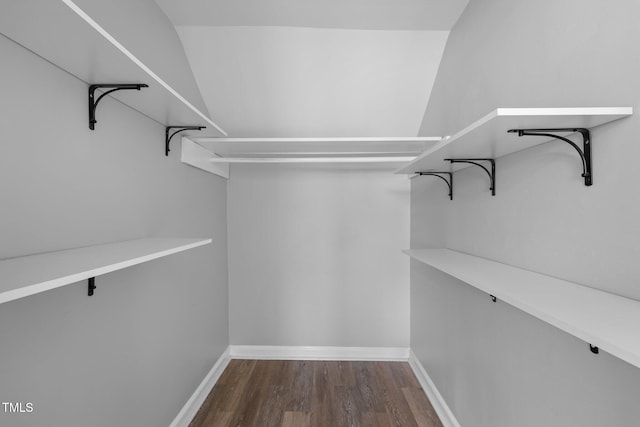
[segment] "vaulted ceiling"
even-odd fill
[[[259,0],[233,1],[211,0],[155,0],[176,27],[202,95],[212,117],[233,137],[289,137],[416,136],[419,129],[450,29],[469,0]]]
[[[381,30],[450,30],[467,4],[469,0],[240,0],[155,0],[176,26],[278,26]]]

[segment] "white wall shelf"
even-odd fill
[[[397,163],[406,162],[414,159],[414,156],[407,157],[405,156],[356,156],[351,155],[347,156],[333,156],[321,157],[317,156],[309,157],[234,157],[212,157],[209,161],[212,163],[218,163],[227,164],[232,163],[255,164],[261,163],[264,164],[285,164],[336,163]]]
[[[446,249],[421,249],[402,251],[412,258],[437,269],[470,285],[492,296],[558,328],[592,345],[594,353],[599,348],[635,366],[640,368],[640,302],[581,285],[485,259]]]
[[[213,239],[165,238],[145,238],[140,239],[45,253],[8,259],[0,261],[0,304],[53,289],[139,264],[211,243]]]
[[[324,157],[328,158],[349,156],[356,157],[404,157],[403,162],[408,157],[414,158],[425,150],[442,139],[438,137],[351,137],[299,138],[207,138],[198,136],[191,139],[217,156],[216,162],[224,162],[227,158],[231,162],[235,162],[239,159],[275,159]]]
[[[72,0],[8,0],[3,2],[0,17],[0,33],[13,40],[88,84],[127,83],[146,84],[150,87],[137,91],[120,91],[109,95],[127,105],[166,126],[185,125],[204,125],[212,136],[227,135],[220,127],[173,88],[157,74],[143,63],[130,51],[103,28],[97,20],[84,13]],[[87,117],[78,117],[79,122],[86,126]],[[95,127],[100,128],[100,120]]]
[[[396,170],[398,174],[413,174],[417,172],[438,171],[448,171],[453,172],[468,167],[468,164],[455,163],[451,164],[444,159],[468,158],[485,158],[494,159],[550,141],[551,139],[536,137],[518,137],[518,133],[507,133],[511,129],[551,129],[584,128],[589,129],[632,115],[633,111],[632,107],[604,107],[584,108],[498,108],[450,137],[444,139],[418,156],[415,160]],[[573,132],[562,132],[558,134],[566,137]]]
[[[186,137],[181,137],[181,162],[205,171],[227,179],[229,178],[229,164],[216,164],[211,162],[210,160],[215,154]]]
[[[223,138],[191,137],[189,141],[183,138],[183,162],[222,176],[228,176],[228,164],[351,164],[353,168],[358,164],[368,164],[373,165],[390,164],[394,167],[412,160],[427,148],[441,140],[441,137],[351,137],[295,138]],[[223,166],[227,169],[222,174],[211,169],[211,165]],[[193,148],[195,142],[201,149]]]

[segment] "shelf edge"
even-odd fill
[[[540,309],[534,307],[518,299],[505,295],[489,286],[478,286],[474,280],[467,277],[463,274],[452,272],[449,268],[438,266],[418,257],[418,254],[412,253],[417,250],[406,249],[401,251],[412,259],[429,266],[461,281],[472,287],[489,294],[527,314],[585,342],[598,347],[619,359],[640,368],[640,354],[632,352],[601,336],[595,335],[587,330],[562,320]],[[430,248],[425,250],[446,251],[491,263],[500,264],[507,268],[520,271],[524,273],[542,277],[575,286],[579,286],[590,292],[600,293],[609,297],[619,298],[625,300],[636,301],[631,299],[575,283],[545,275],[541,273],[526,270],[496,261],[467,254],[444,248]]]
[[[138,257],[108,265],[69,275],[14,289],[0,293],[0,304],[23,298],[84,280],[106,274],[140,264],[160,258],[208,244],[212,243],[213,239],[209,238],[157,252],[152,254]]]
[[[71,0],[60,0],[67,6],[90,26],[130,60],[150,77],[193,112],[213,127],[224,136],[228,135],[224,130],[198,109],[149,68],[124,46],[85,12]]]
[[[416,165],[426,158],[478,128],[498,117],[507,117],[522,116],[526,117],[545,116],[582,116],[586,115],[601,116],[621,116],[611,120],[608,123],[633,115],[633,107],[572,107],[544,108],[509,108],[501,107],[495,109],[451,136],[443,138],[441,142],[426,150],[410,163],[394,171],[395,174],[406,174],[410,175],[418,171],[409,169],[412,165]]]

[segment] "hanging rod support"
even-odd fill
[[[495,164],[495,160],[491,158],[468,158],[464,159],[445,159],[443,160],[448,161],[452,164],[457,163],[464,163],[471,164],[477,166],[481,168],[486,172],[489,177],[490,181],[490,189],[493,197],[496,194],[495,189],[495,175],[496,171]],[[490,162],[491,166],[491,172],[483,165],[478,162],[483,161]]]
[[[449,196],[450,200],[453,200],[453,173],[449,172],[414,172],[418,175],[423,176],[435,176],[439,178],[445,182],[448,186],[449,190]],[[448,179],[442,176],[443,175],[447,175]]]
[[[96,288],[95,281],[95,277],[92,277],[88,279],[88,296],[92,296],[94,295],[94,291]]]
[[[590,351],[595,354],[599,354],[599,348],[596,346],[590,344]]]
[[[191,130],[201,130],[207,127],[205,126],[166,126],[165,131],[165,156],[168,156],[170,151],[170,140],[177,134],[184,131]],[[171,133],[170,135],[171,129],[179,129]]]
[[[89,129],[94,130],[97,121],[95,117],[96,109],[98,104],[103,97],[113,92],[120,90],[139,90],[144,87],[149,87],[145,84],[91,84],[88,89],[89,123]],[[95,89],[109,89],[104,92],[95,100]]]
[[[494,301],[494,303],[497,302],[497,297],[493,295],[489,294],[491,295],[489,295],[493,303]]]
[[[581,159],[583,171],[581,176],[584,178],[585,186],[591,186],[592,184],[591,146],[590,139],[590,133],[589,129],[583,128],[552,128],[550,129],[511,129],[506,132],[513,133],[517,133],[519,137],[526,136],[540,136],[557,139],[566,142],[577,151]],[[568,133],[580,133],[583,140],[583,148],[581,149],[576,143],[565,137],[556,134],[557,132]]]

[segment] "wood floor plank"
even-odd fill
[[[219,419],[224,413],[233,414],[235,413],[247,386],[257,361],[253,360],[232,360],[227,367],[210,393],[202,406],[190,424],[191,427],[214,425],[223,425]]]
[[[288,362],[283,361],[273,361],[270,365],[270,374],[263,390],[266,395],[258,409],[255,420],[259,420],[265,427],[278,427],[282,424],[285,411],[286,403],[290,397],[290,388],[287,383],[290,382],[291,375]]]
[[[244,425],[270,427],[278,427],[281,425],[284,408],[283,404],[288,395],[288,391],[284,393],[284,386],[274,385],[278,380],[278,375],[281,370],[284,361],[271,360],[269,361],[262,361],[264,365],[264,372],[256,381],[253,385],[256,389],[256,393],[253,398],[253,405],[250,404],[247,413],[247,417]],[[279,412],[276,406],[280,406]]]
[[[381,398],[381,394],[375,376],[375,366],[370,362],[353,362],[353,368],[355,377],[356,385],[359,391],[359,397],[361,397],[361,406],[365,412],[369,412],[378,413],[385,412],[385,404]]]
[[[315,362],[313,382],[313,390],[311,406],[312,407],[311,416],[311,427],[323,427],[331,424],[332,420],[336,419],[336,407],[333,389],[337,380],[337,376],[332,376],[333,371],[330,366],[330,362],[325,361]]]
[[[257,414],[261,404],[265,398],[265,394],[264,390],[268,384],[269,364],[264,361],[257,361],[254,369],[249,379],[250,386],[246,390],[243,396],[239,399],[237,408],[231,421],[230,425],[235,426],[253,426],[257,420]]]
[[[417,427],[417,425],[404,396],[396,383],[390,364],[395,362],[390,362],[386,363],[376,363],[376,377],[379,382],[381,397],[384,399],[386,410],[390,417],[393,426],[404,427]]]
[[[362,414],[355,398],[355,390],[353,387],[343,386],[337,386],[333,389],[335,390],[336,400],[338,402],[337,413],[337,417],[334,421],[336,426],[343,427],[357,427],[362,426]]]
[[[312,387],[314,375],[314,361],[290,361],[288,363],[294,366],[293,378],[292,378],[290,390],[290,399],[286,408],[288,411],[301,412],[309,412],[311,409],[311,405]]]
[[[398,386],[398,387],[403,388],[408,387],[417,388],[421,387],[410,366],[408,363],[396,362],[388,362],[388,366],[392,373],[394,380]]]
[[[335,385],[351,386],[355,385],[355,378],[351,362],[338,361],[329,362],[330,367],[335,370],[336,380]]]
[[[276,427],[281,425],[284,414],[285,413],[286,403],[289,398],[289,391],[283,385],[271,385],[265,389],[266,396],[258,408],[255,419],[260,421],[265,427]]]
[[[201,425],[212,426],[227,426],[232,425],[231,421],[234,415],[234,412],[226,412],[219,411],[215,412],[210,412]]]
[[[414,427],[443,427],[408,364],[403,362],[345,362],[323,361],[280,361],[232,360],[227,367],[192,421],[189,427],[360,427]]]
[[[432,427],[443,427],[432,406],[422,389],[416,388],[408,388],[402,388],[402,391],[416,421],[419,426]]]
[[[391,420],[389,416],[386,412],[380,413],[373,413],[369,412],[363,414],[363,425],[367,427],[387,427],[393,425]]]
[[[311,414],[307,412],[294,412],[288,411],[284,413],[282,427],[310,427]]]

